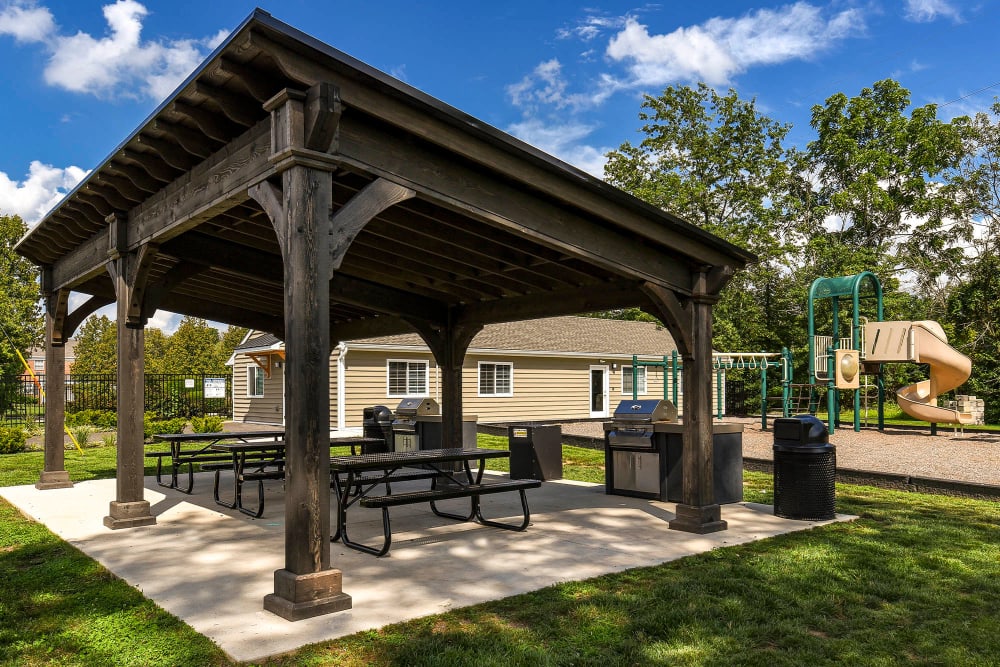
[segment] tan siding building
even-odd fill
[[[669,333],[657,323],[574,317],[555,318],[489,325],[472,340],[463,368],[463,411],[484,423],[535,420],[598,418],[610,416],[619,401],[631,397],[632,354],[645,361],[660,361],[677,349]],[[361,426],[364,407],[383,404],[393,410],[403,397],[428,396],[440,401],[441,382],[439,369],[426,345],[415,333],[342,342],[332,352],[330,367],[330,397],[331,425],[341,429]],[[271,335],[252,332],[238,347],[230,361],[233,367],[234,420],[253,423],[283,424],[283,345]],[[639,368],[639,397],[663,398],[664,374],[658,367]]]

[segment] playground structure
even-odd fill
[[[780,372],[780,383],[782,388],[781,405],[782,417],[790,416],[791,404],[792,372],[793,368],[791,351],[784,347],[781,352],[759,352],[713,353],[712,368],[716,375],[715,400],[715,417],[721,420],[724,415],[724,379],[726,371],[735,370],[756,370],[760,371],[761,389],[761,428],[767,430],[768,398],[768,371],[774,369]],[[663,397],[678,405],[680,379],[683,366],[675,350],[669,358],[664,356],[661,361],[643,361],[633,354],[632,361],[633,368],[648,367],[660,368],[663,373]],[[638,399],[638,382],[632,381],[632,399]]]
[[[853,390],[854,431],[860,431],[860,377],[862,373],[875,375],[877,391],[878,429],[884,431],[884,402],[885,396],[883,363],[917,363],[930,365],[929,379],[900,388],[896,393],[897,403],[904,412],[916,419],[931,422],[933,431],[937,423],[968,424],[974,422],[972,414],[937,406],[937,396],[961,386],[971,376],[971,360],[948,344],[944,329],[935,321],[884,321],[881,284],[873,273],[864,271],[856,275],[833,278],[816,278],[810,287],[808,303],[809,376],[811,386],[811,411],[815,411],[818,403],[817,383],[824,382],[827,388],[828,430],[832,434],[839,421],[840,403],[839,390]],[[832,299],[831,335],[815,335],[815,301],[826,298]],[[840,337],[840,301],[842,297],[851,297],[850,336]],[[861,315],[861,300],[875,300],[874,322]],[[869,292],[862,297],[862,290],[867,287]]]

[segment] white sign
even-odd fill
[[[185,379],[185,388],[188,389],[193,389],[194,387],[194,379]]]
[[[204,378],[204,398],[226,398],[226,378]]]

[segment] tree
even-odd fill
[[[961,117],[952,122],[961,130],[965,143],[962,162],[949,179],[949,187],[970,215],[955,222],[955,229],[966,240],[961,252],[961,261],[950,267],[952,279],[946,300],[946,325],[951,332],[950,341],[972,358],[973,371],[968,391],[985,399],[987,422],[1000,423],[1000,303],[996,298],[1000,287],[1000,168],[1000,101],[995,101],[989,113],[978,113],[973,118]]]
[[[144,371],[147,373],[164,373],[164,367],[169,338],[158,328],[147,328],[144,333]]]
[[[25,372],[16,351],[24,352],[42,343],[44,321],[41,310],[37,268],[28,261],[14,252],[14,246],[27,231],[27,227],[20,217],[0,214],[0,325],[6,333],[0,345],[0,375],[14,375]]]
[[[816,237],[809,247],[809,258],[817,275],[849,275],[865,269],[876,272],[891,289],[898,274],[907,270],[920,288],[930,288],[957,257],[955,252],[958,230],[946,224],[947,220],[963,213],[951,191],[943,186],[942,177],[957,166],[963,153],[962,134],[957,126],[936,119],[936,105],[930,104],[905,113],[910,106],[910,93],[897,82],[886,78],[851,99],[841,92],[828,98],[824,105],[813,106],[811,124],[819,136],[808,145],[809,163],[817,181],[817,201],[831,231]]]
[[[235,347],[239,345],[248,332],[247,328],[230,325],[220,338],[218,353],[218,358],[223,366],[233,353]]]
[[[163,373],[176,373],[199,374],[203,373],[214,374],[225,373],[224,359],[219,359],[219,332],[207,324],[206,319],[184,316],[175,332],[169,337],[163,359]]]
[[[759,113],[754,100],[742,101],[734,90],[722,96],[703,83],[695,87],[667,87],[659,97],[646,96],[639,117],[645,137],[637,147],[627,142],[608,154],[605,180],[660,208],[676,214],[758,255],[761,261],[735,277],[716,309],[715,347],[725,350],[779,348],[794,331],[793,323],[802,310],[785,301],[787,277],[797,255],[797,248],[812,231],[809,210],[809,187],[803,176],[802,153],[782,145],[790,126],[778,123]]]
[[[76,358],[70,369],[72,374],[86,374],[115,373],[117,369],[117,324],[104,315],[95,315],[86,319],[79,330],[75,350]]]

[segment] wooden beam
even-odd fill
[[[267,53],[286,76],[307,87],[321,81],[335,80],[345,107],[357,109],[383,122],[400,128],[408,134],[443,147],[453,153],[452,159],[463,158],[492,170],[512,181],[549,194],[553,202],[578,206],[615,225],[623,226],[637,236],[672,248],[696,262],[714,265],[731,264],[739,267],[753,259],[752,254],[732,246],[678,217],[654,208],[611,186],[595,180],[589,181],[582,172],[573,173],[573,168],[566,164],[563,172],[553,167],[557,161],[528,145],[509,137],[501,139],[480,127],[477,119],[423,111],[387,86],[359,76],[334,76],[334,71],[322,60],[308,58],[276,42],[258,31],[248,34],[247,46]],[[433,106],[438,102],[428,98],[422,102]]]
[[[333,217],[331,224],[333,236],[331,251],[331,278],[333,271],[339,269],[350,246],[361,231],[373,218],[392,206],[415,196],[414,191],[382,178],[378,178],[353,196]]]
[[[245,127],[252,126],[261,120],[264,115],[260,105],[227,90],[201,81],[196,81],[194,85],[195,92],[209,98],[218,105],[224,114],[231,120]]]
[[[118,152],[118,157],[125,161],[142,169],[153,178],[162,183],[168,183],[174,180],[178,175],[178,171],[165,162],[156,153],[140,153],[134,150],[128,149],[123,149]]]
[[[274,96],[284,85],[265,76],[260,72],[230,58],[224,56],[219,59],[218,70],[237,79],[258,102],[262,103]]]
[[[148,135],[139,134],[136,140],[139,145],[147,146],[165,162],[171,166],[182,171],[186,171],[192,167],[199,159],[199,158],[186,151],[177,144]]]
[[[561,315],[577,314],[614,308],[635,306],[646,303],[646,298],[636,282],[623,281],[618,283],[567,290],[558,290],[517,298],[481,302],[453,308],[454,320],[459,323],[478,323],[482,324],[533,319]]]
[[[85,319],[99,309],[114,302],[114,298],[106,296],[92,296],[86,301],[71,312],[67,314],[63,324],[63,330],[64,340],[72,337],[75,332]]]
[[[337,132],[342,111],[342,106],[337,88],[331,84],[324,81],[310,87],[307,93],[304,110],[305,118],[305,129],[304,148],[325,153],[336,151]]]
[[[105,271],[105,264],[107,260],[109,229],[106,227],[87,240],[77,246],[72,250],[62,255],[52,266],[53,289],[72,288]]]
[[[168,122],[158,119],[153,121],[153,129],[167,134],[187,152],[200,158],[208,158],[214,151],[214,143],[202,135],[180,124]]]
[[[248,199],[247,188],[273,174],[273,167],[268,161],[270,138],[270,121],[263,120],[209,158],[129,212],[129,217],[136,233],[136,242],[169,239]]]
[[[600,266],[609,272],[640,280],[648,280],[682,292],[690,292],[690,274],[682,259],[667,264],[664,259],[669,249],[659,250],[624,230],[616,230],[605,222],[576,212],[574,208],[537,196],[531,196],[516,185],[484,176],[483,172],[414,141],[353,115],[345,114],[342,119],[337,159],[352,167],[376,174],[415,190],[421,197],[484,222],[502,227],[518,235]]]
[[[658,317],[673,337],[679,353],[686,358],[690,358],[694,350],[694,327],[689,304],[682,304],[677,294],[654,283],[648,282],[641,286],[642,291],[648,298],[652,313]]]
[[[120,190],[122,183],[126,182],[130,183],[141,193],[138,198],[140,201],[146,198],[150,194],[155,192],[162,188],[163,183],[149,176],[144,170],[135,168],[118,162],[114,162],[105,167],[104,173],[116,178]]]
[[[233,133],[230,124],[221,120],[217,115],[205,109],[191,105],[181,101],[176,101],[169,106],[168,111],[187,117],[196,124],[205,135],[220,142],[227,143],[231,138]]]

